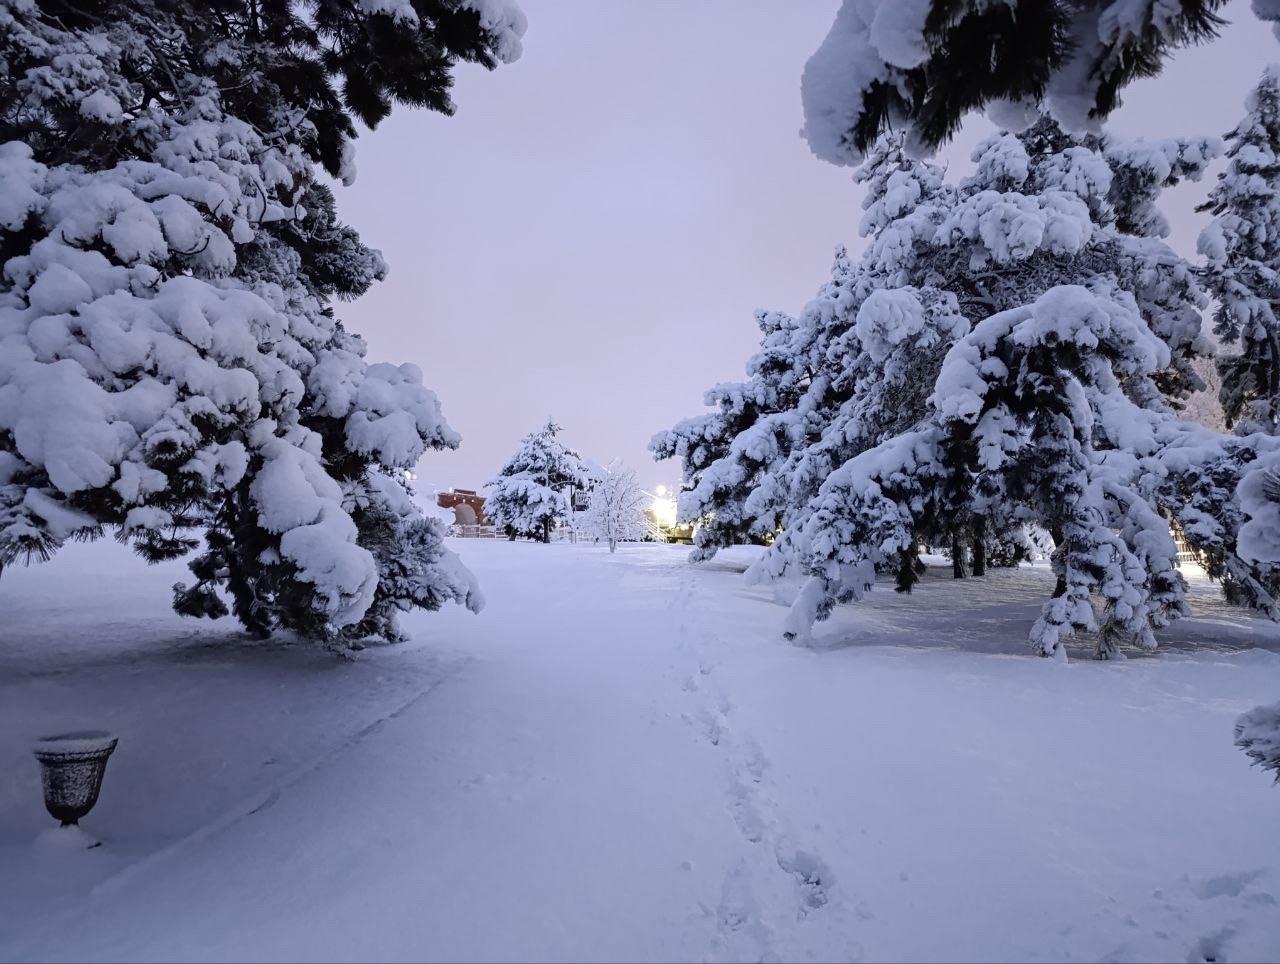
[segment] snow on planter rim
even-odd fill
[[[33,749],[38,757],[80,754],[93,754],[113,751],[118,741],[118,736],[107,731],[97,730],[81,730],[40,738],[35,741]]]

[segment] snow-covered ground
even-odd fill
[[[49,565],[5,573],[0,595],[0,959],[49,959],[1274,960],[1280,957],[1280,792],[1231,745],[1231,722],[1241,710],[1280,698],[1280,630],[1218,603],[1210,586],[1196,585],[1197,618],[1177,624],[1158,655],[1105,665],[1079,658],[1065,666],[1027,655],[1024,641],[1050,577],[1034,567],[958,583],[937,569],[910,598],[879,591],[820,626],[812,647],[784,643],[779,597],[743,584],[747,550],[692,568],[679,547],[539,545],[475,540],[454,544],[481,579],[490,606],[478,617],[457,608],[409,618],[414,642],[368,650],[352,663],[306,646],[249,643],[230,624],[183,621],[166,610],[181,565],[146,568],[113,543],[71,547]],[[120,734],[99,805],[83,824],[104,846],[72,852],[47,845],[32,738],[88,725]]]

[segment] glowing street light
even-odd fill
[[[677,517],[677,507],[675,499],[668,494],[669,490],[664,485],[658,485],[655,490],[651,503],[650,510],[657,525],[664,529],[670,529],[676,525]]]

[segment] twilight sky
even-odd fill
[[[401,109],[359,141],[357,182],[338,191],[339,211],[392,264],[390,277],[357,302],[341,307],[341,316],[370,342],[370,360],[415,361],[464,440],[459,451],[427,454],[418,476],[440,486],[479,487],[511,453],[519,437],[553,414],[571,446],[603,463],[620,456],[649,484],[679,482],[676,463],[654,464],[645,447],[652,433],[702,409],[702,392],[714,382],[739,378],[758,338],[752,315],[757,306],[797,312],[825,280],[835,244],[858,248],[861,192],[847,171],[816,160],[800,137],[800,70],[831,24],[839,0],[701,0],[691,3],[626,0],[520,0],[530,22],[521,60],[490,73],[467,65],[457,75],[454,118]],[[1148,137],[1224,132],[1236,124],[1244,96],[1269,60],[1280,60],[1276,39],[1251,16],[1246,0],[1233,0],[1225,12],[1232,23],[1215,44],[1181,52],[1159,79],[1131,86],[1110,127]],[[1207,186],[1205,182],[1167,194],[1175,248],[1192,254],[1201,218],[1192,210]],[[991,129],[981,118],[970,123],[942,156],[962,170],[972,145]]]

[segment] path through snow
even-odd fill
[[[113,545],[75,547],[46,567],[8,573],[0,584],[0,766],[10,775],[0,806],[0,930],[0,959],[640,959],[671,960],[1046,959],[1244,960],[1280,957],[1280,795],[1230,744],[1233,715],[1280,692],[1276,629],[1215,604],[1178,628],[1168,652],[1119,664],[1054,664],[1025,655],[1022,642],[1047,576],[1033,570],[999,574],[984,586],[931,578],[912,601],[885,592],[839,612],[810,649],[787,645],[777,636],[783,612],[770,592],[745,587],[731,560],[690,568],[676,547],[626,547],[615,556],[594,547],[468,542],[459,547],[484,584],[490,607],[478,618],[459,610],[415,616],[413,644],[370,650],[350,666],[309,648],[248,645],[229,627],[185,623],[163,612],[174,568],[141,569]],[[32,842],[46,823],[26,742],[50,727],[106,724],[122,735],[98,808],[84,824],[107,844],[86,853],[53,852]]]

